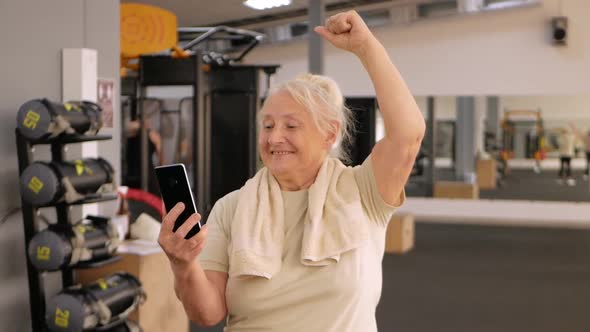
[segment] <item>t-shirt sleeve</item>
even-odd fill
[[[354,168],[355,177],[359,190],[363,206],[369,218],[378,224],[383,226],[387,225],[396,209],[400,207],[405,201],[405,189],[401,190],[399,204],[396,206],[386,203],[383,199],[377,188],[371,158],[370,154],[361,165]]]
[[[216,202],[207,220],[208,233],[205,247],[198,257],[199,262],[204,270],[218,271],[227,273],[229,270],[229,258],[228,251],[230,240],[230,226],[233,215],[231,200],[235,198],[233,193],[231,193]]]

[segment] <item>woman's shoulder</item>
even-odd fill
[[[219,217],[233,216],[234,213],[237,206],[238,200],[239,189],[231,192],[227,194],[221,198],[216,201],[214,205],[211,213],[220,214]]]
[[[228,233],[230,228],[231,230],[231,225],[235,212],[237,205],[238,199],[237,199],[239,190],[236,190],[227,194],[215,202],[211,211],[207,217],[207,223],[215,224],[221,229]]]
[[[361,164],[349,165],[345,164],[340,160],[336,158],[333,162],[336,166],[339,171],[338,173],[338,177],[332,180],[337,180],[340,182],[344,181],[353,182],[357,182],[360,175],[371,175],[372,173],[371,159],[369,155]]]

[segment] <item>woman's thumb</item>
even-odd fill
[[[323,26],[316,26],[314,29],[314,31],[325,39],[329,41],[329,42],[333,42],[336,36],[329,31],[328,29]]]

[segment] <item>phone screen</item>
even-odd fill
[[[192,214],[196,213],[196,209],[190,186],[184,165],[182,164],[174,164],[172,165],[160,166],[155,168],[156,175],[166,210],[166,211],[170,211],[177,203],[182,202],[186,208],[184,210],[180,215],[175,222],[173,229],[174,233]],[[185,237],[186,240],[199,232],[201,226],[199,221],[199,223],[193,227]]]

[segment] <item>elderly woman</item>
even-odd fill
[[[175,278],[175,290],[190,319],[199,325],[212,326],[227,318],[225,331],[377,331],[375,312],[380,296],[382,283],[381,268],[386,228],[392,214],[404,201],[404,185],[410,173],[425,130],[424,120],[410,92],[383,47],[355,11],[330,16],[325,26],[315,27],[315,32],[337,47],[351,52],[359,58],[374,84],[385,126],[385,137],[376,144],[371,154],[360,167],[346,167],[337,159],[328,156],[334,143],[349,136],[350,113],[343,105],[343,97],[336,84],[326,77],[306,74],[279,86],[266,101],[259,115],[260,123],[259,148],[264,167],[239,190],[228,194],[216,203],[205,226],[198,235],[185,241],[185,234],[201,219],[198,214],[192,216],[173,234],[172,225],[184,207],[179,203],[164,218],[159,242],[168,256]]]

